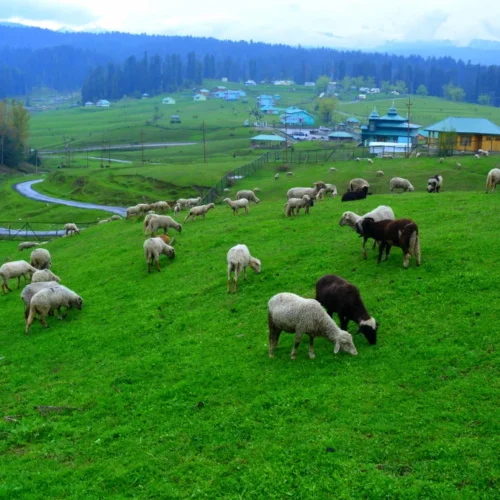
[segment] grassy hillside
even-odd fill
[[[161,258],[162,272],[148,275],[142,251],[142,221],[121,221],[88,229],[78,236],[49,243],[54,272],[85,299],[83,311],[72,311],[64,322],[49,317],[49,330],[36,323],[26,337],[19,292],[0,297],[0,406],[6,419],[0,419],[0,495],[9,498],[49,497],[280,498],[495,498],[500,480],[498,410],[498,271],[497,258],[498,196],[477,191],[452,193],[450,186],[461,183],[465,190],[473,177],[466,169],[445,175],[445,191],[439,195],[418,192],[402,195],[377,194],[357,203],[343,204],[338,198],[316,203],[309,216],[285,219],[281,211],[288,181],[309,185],[320,173],[306,168],[295,178],[269,182],[259,205],[251,205],[249,216],[233,217],[227,206],[217,206],[204,221],[188,222],[176,237],[176,259]],[[313,298],[315,281],[325,273],[337,273],[358,285],[368,309],[380,324],[378,346],[369,346],[351,324],[359,356],[332,355],[333,347],[323,338],[316,342],[316,360],[309,360],[304,338],[296,362],[289,361],[293,335],[283,334],[275,359],[267,358],[267,300],[276,293],[286,291]],[[380,204],[390,204],[398,217],[411,216],[421,228],[422,267],[403,270],[401,252],[394,248],[388,261],[377,267],[373,250],[363,262],[360,240],[350,228],[337,226],[343,210],[365,212]],[[232,246],[243,241],[262,262],[262,274],[250,273],[235,296],[226,294],[226,252]],[[0,242],[0,261],[20,258],[14,243]],[[59,413],[39,414],[38,406],[67,407]],[[350,175],[363,166],[344,166]]]

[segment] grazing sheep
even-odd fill
[[[289,189],[287,193],[287,199],[294,198],[301,198],[305,195],[309,196],[311,200],[315,199],[318,193],[322,188],[326,188],[326,186],[323,182],[319,181],[319,182],[314,183],[314,188],[306,188],[298,187]]]
[[[181,210],[181,206],[180,205],[176,203],[174,207],[174,215],[177,216]]]
[[[475,159],[480,159],[480,155],[478,154],[476,154],[474,155]]]
[[[62,280],[48,269],[42,269],[44,270],[39,270],[34,273],[31,279],[31,283],[44,282],[55,281],[59,284]]]
[[[143,226],[145,234],[147,234],[147,233],[149,222],[152,218],[158,217],[158,215],[156,214],[147,214],[144,219],[143,224]]]
[[[175,221],[172,217],[168,216],[155,215],[148,220],[145,230],[146,233],[150,232],[153,237],[158,229],[163,229],[165,235],[167,233],[169,228],[171,227],[180,233],[182,232],[182,225]]]
[[[280,176],[279,177],[279,173],[276,173],[274,177],[275,180],[278,180]]]
[[[202,199],[201,197],[196,197],[198,198],[190,198],[185,200],[186,209],[187,208],[194,207],[199,205],[200,204]]]
[[[358,354],[351,335],[347,332],[340,329],[317,301],[313,299],[306,299],[291,293],[279,293],[271,298],[268,303],[269,347],[269,356],[274,358],[274,350],[277,346],[281,332],[295,333],[295,340],[290,359],[295,360],[300,341],[303,334],[309,335],[309,358],[314,360],[314,337],[325,337],[333,343],[335,354],[342,350],[353,355]]]
[[[253,191],[255,193],[262,191],[257,187],[258,188],[254,188]]]
[[[238,244],[230,249],[227,255],[228,273],[227,292],[230,293],[231,277],[232,272],[234,272],[234,282],[233,293],[236,293],[238,277],[241,271],[243,270],[245,281],[247,278],[246,269],[249,265],[256,273],[261,273],[261,264],[260,260],[251,256],[248,247],[243,244]]]
[[[110,219],[104,219],[97,222],[98,225],[110,222]]]
[[[338,314],[340,322],[340,328],[347,331],[349,321],[353,321],[358,324],[359,328],[358,333],[362,333],[368,341],[370,345],[375,345],[376,341],[378,325],[373,317],[369,315],[362,301],[359,290],[356,286],[340,277],[335,275],[325,275],[316,282],[316,300],[326,309],[329,316],[333,316],[335,312]]]
[[[210,203],[210,204],[194,207],[190,209],[189,214],[185,217],[185,222],[191,217],[193,221],[194,221],[197,216],[201,216],[204,220],[206,214],[210,209],[214,209],[215,207],[214,203]]]
[[[157,237],[153,237],[146,240],[143,245],[145,258],[148,266],[148,274],[151,270],[151,265],[154,260],[156,267],[158,271],[161,271],[159,264],[159,255],[166,255],[172,259],[175,257],[175,249],[171,246],[164,242],[161,238]]]
[[[367,160],[369,164],[373,164],[374,163],[372,159],[368,158]]]
[[[486,156],[486,157],[489,156],[489,152],[487,150],[479,149],[478,150],[478,154]]]
[[[39,291],[43,289],[48,288],[60,286],[57,281],[43,281],[30,284],[25,286],[21,294],[21,299],[23,300],[25,307],[24,315],[25,317],[25,321],[26,323],[29,314],[29,310],[32,297]]]
[[[188,199],[185,199],[181,198],[176,201],[176,204],[180,206],[183,210],[187,208],[188,208],[187,201],[188,203]]]
[[[237,215],[239,207],[240,208],[244,208],[245,212],[245,214],[248,214],[248,207],[249,203],[248,199],[244,198],[239,199],[234,201],[230,200],[230,198],[225,198],[223,201],[229,205],[232,209],[233,211],[233,215]]]
[[[390,180],[390,192],[393,193],[395,189],[402,189],[403,192],[408,192],[406,191],[413,192],[414,188],[410,182],[406,179],[398,177],[395,177]]]
[[[294,198],[288,199],[283,208],[286,214],[286,217],[289,217],[291,215],[298,215],[301,207],[305,209],[305,213],[309,213],[310,201],[310,197],[307,195],[305,195],[301,198]],[[298,211],[295,213],[295,209]]]
[[[325,193],[327,194],[330,193],[331,197],[336,196],[337,196],[337,189],[335,185],[326,183]]]
[[[257,204],[261,201],[257,198],[253,190],[241,190],[236,193],[236,200],[245,199],[249,201],[255,202]]]
[[[74,234],[80,234],[80,231],[76,225],[77,224],[72,223],[68,223],[64,225],[65,235],[67,236],[68,234],[72,236]]]
[[[352,201],[363,199],[365,199],[368,193],[368,187],[364,186],[361,191],[349,191],[345,193],[342,197],[341,201],[343,202]]]
[[[356,158],[355,160],[356,162],[360,162],[360,158]]]
[[[31,280],[32,275],[38,270],[36,268],[26,262],[27,261],[14,261],[3,264],[0,268],[0,277],[2,280],[2,290],[5,295],[7,291],[12,291],[8,286],[9,279],[14,278],[18,278],[18,284],[17,288],[20,289],[20,282],[21,276],[23,276],[26,284],[28,275]]]
[[[318,193],[316,197],[317,200],[322,200],[324,199],[325,191],[326,193],[326,188],[321,188]]]
[[[222,191],[225,193],[229,193],[230,191],[230,189],[228,188],[226,188]]]
[[[440,164],[444,162],[444,158],[441,157],[439,161]]]
[[[83,305],[83,299],[74,292],[65,287],[58,285],[57,287],[45,288],[39,291],[32,296],[29,308],[29,312],[26,324],[26,334],[28,334],[36,314],[40,314],[40,321],[46,329],[48,326],[44,318],[52,311],[57,309],[59,319],[62,319],[61,310],[62,306],[66,308],[66,312],[65,317],[68,313],[69,309],[74,308],[81,310]]]
[[[498,168],[494,168],[488,173],[486,185],[486,193],[488,193],[488,189],[492,193],[495,191],[496,185],[500,183],[500,169]]]
[[[18,251],[21,251],[25,249],[29,249],[40,245],[40,243],[36,242],[20,242],[18,246]]]
[[[357,192],[355,191],[360,191],[366,186],[369,190],[370,186],[369,183],[365,180],[361,178],[355,178],[350,181],[348,191]]]
[[[155,210],[159,212],[166,212],[171,209],[170,205],[165,201],[159,201],[153,204],[154,211]]]
[[[427,191],[430,193],[439,193],[442,186],[443,180],[442,176],[440,175],[436,175],[428,179]]]
[[[119,215],[115,214],[111,216],[108,220],[113,221],[121,220],[121,217]]]
[[[357,224],[363,219],[368,217],[373,219],[376,222],[383,220],[394,220],[395,216],[393,210],[388,206],[381,205],[372,211],[360,216],[350,211],[344,212],[339,222],[340,226],[348,225],[349,226],[359,233],[360,225]],[[363,234],[363,241],[362,246],[364,259],[367,259],[366,248],[366,243],[369,237]],[[378,241],[374,241],[373,249],[375,247]]]
[[[47,269],[51,267],[51,258],[50,254],[48,250],[41,248],[33,250],[30,256],[30,264],[37,269],[41,270],[43,269]]]
[[[421,153],[416,153],[416,158],[419,158],[421,155]]]
[[[489,156],[489,152],[487,150],[483,150],[483,155],[487,157]]]
[[[386,250],[386,255],[385,260],[387,260],[392,246],[400,247],[403,250],[404,258],[403,264],[406,269],[409,265],[409,260],[411,256],[415,256],[417,265],[419,267],[421,258],[418,226],[410,219],[384,220],[376,222],[371,218],[365,218],[357,224],[358,232],[361,236],[371,237],[380,242],[379,253],[377,263],[380,264],[383,251]]]
[[[377,178],[378,177],[382,177],[384,176],[384,172],[382,170],[378,170],[376,173]]]
[[[334,167],[330,167],[329,170],[329,172],[337,172],[337,169]]]
[[[288,176],[292,176],[296,175],[291,171],[289,171],[285,174]]]
[[[456,167],[457,169],[461,169],[462,167],[462,165],[458,162],[456,162]]]
[[[139,206],[135,206],[131,207],[128,207],[126,210],[126,219],[128,219],[135,216],[141,215],[141,210],[137,207]]]

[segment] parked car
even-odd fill
[[[331,132],[331,129],[327,127],[324,126],[320,126],[319,129],[320,132]]]

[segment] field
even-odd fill
[[[296,177],[274,180],[275,165],[270,165],[233,189],[260,186],[260,205],[250,205],[250,215],[233,217],[228,206],[219,205],[202,221],[184,223],[182,234],[175,233],[176,259],[161,258],[162,271],[148,274],[142,251],[142,221],[120,221],[86,229],[81,235],[49,242],[54,272],[85,299],[83,311],[72,311],[63,322],[49,317],[49,330],[36,323],[26,337],[18,291],[1,297],[0,405],[3,417],[0,421],[0,496],[7,498],[157,497],[174,498],[497,498],[500,481],[499,449],[499,356],[497,235],[499,222],[498,195],[484,195],[485,176],[495,159],[475,163],[467,157],[462,170],[456,170],[452,159],[440,166],[435,159],[335,163],[339,173],[328,173],[329,164],[292,166]],[[303,339],[296,362],[290,360],[293,336],[283,334],[274,360],[267,353],[267,301],[276,293],[286,291],[313,298],[315,281],[325,273],[336,273],[358,285],[369,312],[380,322],[378,345],[371,346],[349,326],[360,355],[333,354],[333,346],[324,339],[316,341],[316,360],[307,357],[307,338]],[[403,269],[401,252],[394,248],[388,261],[377,266],[373,249],[363,261],[360,240],[350,228],[337,225],[344,209],[363,213],[380,204],[390,204],[398,217],[411,217],[420,225],[422,266]],[[286,219],[281,211],[286,188],[320,180],[338,184],[340,193],[349,178],[363,176],[373,185],[373,197],[345,205],[338,198],[317,202],[309,215]],[[226,294],[226,250],[243,241],[262,262],[262,274],[250,273],[236,295]],[[416,187],[414,194],[388,195],[389,176],[403,171]],[[426,178],[439,172],[444,176],[444,192],[434,196],[424,192]],[[0,261],[29,257],[18,253],[16,242],[0,242]],[[12,213],[23,214],[23,205],[11,194]],[[130,191],[139,190],[142,180],[131,177]],[[373,175],[380,167],[387,173],[381,180]],[[59,411],[43,410],[43,406],[59,407]]]

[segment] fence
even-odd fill
[[[208,192],[203,199],[203,203],[213,203],[227,187],[234,185],[235,181],[248,177],[266,165],[269,161],[270,153],[265,153],[258,158],[225,174]]]
[[[10,221],[2,222],[0,220],[0,239],[9,240],[19,239],[36,241],[40,242],[49,238],[51,239],[64,236],[65,232],[64,227],[65,222],[57,222],[53,223],[41,222],[14,222]],[[96,224],[96,222],[80,222],[76,225],[82,230]]]

